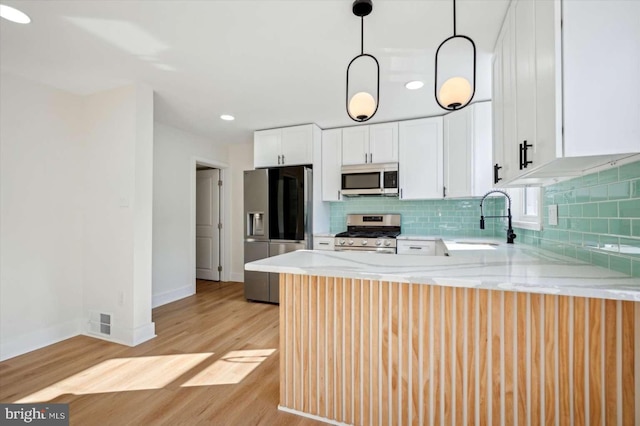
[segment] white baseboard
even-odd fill
[[[132,330],[132,342],[133,342],[132,346],[136,346],[144,342],[152,339],[156,337],[155,330],[155,322],[151,322],[145,325],[140,326]]]
[[[0,362],[41,348],[81,334],[82,330],[80,318],[47,327],[42,329],[13,338],[6,339],[4,337],[0,343]]]
[[[183,287],[158,294],[152,295],[152,308],[154,308],[170,303],[195,294],[195,285],[188,285]]]
[[[88,326],[83,334],[86,336],[119,344],[132,347],[156,337],[155,330],[155,322],[149,322],[151,323],[132,329],[113,326],[111,327],[112,333],[110,336],[90,332]]]
[[[231,272],[230,277],[230,281],[243,283],[244,281],[244,272]]]
[[[330,419],[323,417],[307,413],[292,409],[279,405],[278,406],[278,410],[285,412],[312,419],[329,424],[333,425],[344,426],[348,426],[349,424]]]

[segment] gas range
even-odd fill
[[[397,214],[349,214],[347,217],[347,231],[335,235],[334,246],[336,251],[367,251],[396,254],[396,238],[401,232],[400,223],[401,219],[401,215]]]

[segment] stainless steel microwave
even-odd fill
[[[342,196],[374,195],[398,196],[398,163],[383,163],[381,164],[369,164],[345,166],[341,167],[341,180]]]

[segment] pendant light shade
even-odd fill
[[[471,85],[466,78],[458,76],[450,78],[440,87],[438,99],[441,104],[447,106],[448,108],[459,109],[462,105],[466,105],[471,99],[473,94]]]
[[[373,55],[365,54],[363,49],[364,29],[364,17],[370,14],[373,8],[371,0],[355,0],[352,6],[353,14],[361,18],[361,53],[352,59],[347,67],[346,80],[346,107],[349,117],[353,120],[359,122],[363,122],[367,121],[373,117],[377,111],[379,103],[380,70],[378,61]],[[369,65],[368,73],[375,75],[376,80],[374,84],[370,84],[370,86],[375,86],[375,96],[372,92],[373,87],[364,88],[365,83],[370,83],[370,78],[363,79],[358,83],[354,84],[351,77],[352,68],[365,67]]]
[[[376,111],[377,106],[374,97],[370,94],[366,92],[358,92],[350,99],[349,104],[348,111],[350,116],[355,117],[359,121],[364,121],[374,115]]]
[[[442,42],[436,51],[435,62],[435,87],[434,92],[436,101],[441,108],[450,111],[462,109],[470,103],[475,93],[476,75],[476,49],[475,44],[471,38],[456,33],[456,0],[453,0],[453,35]]]

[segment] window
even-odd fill
[[[542,204],[541,200],[542,192],[542,188],[538,187],[526,187],[524,188],[514,188],[507,191],[510,195],[512,199],[512,206],[513,226],[525,229],[538,230],[542,230],[542,217],[541,210]]]
[[[523,216],[528,216],[537,217],[539,214],[539,208],[540,188],[536,187],[528,187],[524,188],[523,195],[524,198],[523,203]]]

